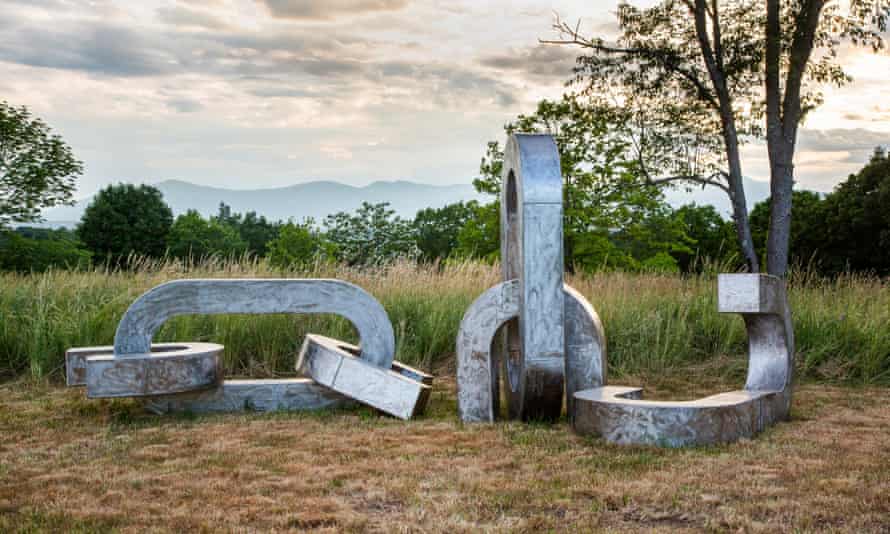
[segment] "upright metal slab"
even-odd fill
[[[577,433],[601,436],[611,442],[675,447],[735,441],[742,437],[750,437],[774,422],[788,418],[792,394],[794,342],[793,329],[784,283],[778,278],[762,274],[723,274],[718,276],[718,310],[723,313],[740,313],[745,320],[749,345],[749,363],[748,376],[744,390],[725,393],[693,401],[675,402],[643,401],[640,388],[602,387],[581,391],[575,394],[573,425]]]
[[[561,413],[565,378],[565,336],[564,332],[562,182],[558,150],[551,135],[514,134],[509,137],[505,151],[501,201],[501,235],[502,281],[518,280],[520,311],[516,320],[504,326],[509,356],[503,359],[511,416],[523,419],[557,419]]]
[[[516,279],[498,284],[484,293],[469,307],[462,320],[456,344],[457,352],[458,409],[461,420],[465,422],[491,422],[498,418],[499,405],[498,352],[493,349],[497,332],[507,323],[519,315],[519,284]],[[605,336],[599,317],[583,296],[568,285],[564,285],[566,326],[565,335],[566,396],[568,403],[576,391],[602,386],[605,380],[606,354]]]

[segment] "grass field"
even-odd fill
[[[475,297],[499,279],[497,267],[468,263],[437,269],[404,264],[370,272],[323,265],[308,272],[279,273],[256,261],[185,266],[176,263],[150,264],[129,272],[55,272],[33,275],[0,274],[0,527],[0,532],[205,531],[421,531],[444,532],[507,531],[802,531],[890,532],[890,387],[890,332],[890,283],[866,277],[846,277],[831,281],[792,275],[790,292],[797,336],[798,385],[790,422],[778,424],[753,440],[723,446],[678,450],[616,446],[574,435],[566,423],[462,425],[456,417],[453,342],[462,313]],[[399,359],[431,370],[438,376],[427,415],[408,423],[381,416],[368,409],[299,414],[196,416],[148,416],[136,401],[87,401],[80,390],[60,387],[65,348],[110,343],[120,315],[141,292],[166,280],[185,277],[332,277],[356,282],[381,300],[395,325]],[[606,273],[568,279],[598,308],[607,332],[611,383],[647,386],[647,398],[688,399],[737,388],[744,382],[746,341],[740,317],[716,314],[716,278]],[[351,340],[354,333],[345,321],[328,316],[268,316],[179,317],[164,326],[157,340],[214,341],[226,345],[225,364],[228,375],[263,377],[289,375],[304,332],[315,332]]]
[[[15,381],[0,388],[0,532],[288,531],[475,532],[705,531],[720,532],[887,532],[890,527],[890,388],[803,385],[796,393],[792,421],[779,424],[753,439],[730,445],[682,450],[620,447],[574,435],[564,422],[552,425],[505,422],[489,425],[462,425],[456,418],[453,381],[445,373],[436,386],[428,414],[409,423],[378,416],[366,410],[304,414],[230,415],[198,417],[161,417],[145,415],[134,401],[86,401],[80,391]],[[715,391],[732,386],[715,380],[695,383],[653,380],[653,394],[663,397],[686,396],[695,387]]]
[[[81,272],[58,271],[32,275],[0,274],[0,378],[35,377],[58,381],[62,375],[64,350],[72,346],[110,345],[119,317],[140,293],[167,280],[186,277],[324,277],[345,279],[359,284],[384,303],[397,335],[397,359],[429,369],[453,358],[454,341],[461,317],[473,299],[499,280],[499,268],[475,263],[453,264],[441,269],[404,263],[385,269],[361,270],[325,265],[308,270],[282,273],[271,269],[263,262],[208,262],[191,269],[178,263],[148,263],[133,271],[108,273],[101,270]],[[734,380],[744,376],[746,343],[741,317],[716,313],[716,279],[714,275],[688,276],[604,273],[569,277],[567,281],[586,296],[601,315],[607,333],[610,376],[632,375],[643,378],[671,373],[678,366],[716,362],[710,369]],[[855,275],[831,281],[792,275],[790,292],[796,330],[798,375],[802,379],[863,384],[890,384],[890,282]],[[291,374],[296,354],[306,331],[354,341],[354,333],[347,321],[329,316],[230,316],[185,316],[167,322],[157,337],[158,341],[212,341],[225,344],[225,369],[230,376],[270,377]]]

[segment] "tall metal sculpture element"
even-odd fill
[[[501,231],[502,283],[488,290],[472,304],[462,320],[457,340],[458,405],[461,419],[468,422],[492,421],[497,418],[500,404],[500,376],[503,372],[510,417],[522,419],[556,419],[561,415],[565,392],[570,406],[573,402],[572,392],[604,384],[605,340],[599,318],[587,300],[563,283],[563,230],[562,181],[558,151],[550,135],[515,134],[510,136],[505,150],[501,202]],[[499,330],[504,338],[496,340]]]
[[[615,443],[681,446],[731,441],[751,436],[777,420],[786,419],[790,407],[794,344],[791,317],[782,280],[771,276],[755,274],[722,274],[718,280],[719,312],[743,314],[749,339],[749,372],[745,389],[687,402],[650,402],[641,400],[640,388],[605,386],[606,339],[596,312],[582,296],[562,282],[562,188],[558,152],[551,136],[518,134],[510,136],[505,152],[501,206],[501,242],[503,282],[485,292],[470,306],[462,321],[457,339],[458,409],[464,422],[489,422],[499,418],[501,382],[506,393],[510,418],[559,418],[565,393],[567,412],[575,431],[598,436]]]
[[[721,274],[718,278],[718,308],[720,312],[741,314],[745,320],[749,347],[749,365],[745,389],[685,402],[641,401],[642,390],[638,388],[607,386],[576,392],[575,397],[574,429],[579,433],[596,435],[614,443],[654,445],[674,447],[734,441],[742,437],[750,437],[776,421],[787,419],[791,403],[794,344],[791,316],[783,281],[775,277],[762,274]]]
[[[86,386],[87,397],[144,397],[149,409],[156,412],[176,411],[215,412],[249,409],[261,411],[314,409],[342,404],[352,398],[400,418],[408,418],[422,410],[429,395],[431,376],[394,361],[395,339],[389,318],[379,302],[358,286],[338,280],[308,279],[216,279],[212,280],[179,280],[166,283],[149,290],[132,304],[119,322],[113,347],[70,349],[66,355],[68,386]],[[271,380],[223,380],[219,357],[223,350],[221,345],[202,343],[151,344],[152,337],[164,322],[174,316],[186,314],[234,314],[331,313],[346,317],[359,333],[361,348],[314,335],[308,336],[297,366],[308,377]]]

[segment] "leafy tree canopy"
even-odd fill
[[[276,238],[268,243],[268,257],[272,265],[282,269],[287,269],[297,267],[305,267],[318,258],[323,256],[325,251],[325,242],[323,237],[315,227],[314,223],[311,219],[300,223],[289,222],[281,226]]]
[[[364,201],[362,205],[354,214],[342,212],[325,217],[326,238],[334,247],[333,253],[338,260],[351,265],[361,265],[384,264],[399,258],[417,258],[418,252],[414,231],[411,221],[406,221],[395,215],[394,211],[388,208],[388,203],[371,204]]]
[[[246,250],[246,245],[235,230],[229,225],[222,223],[217,218],[204,219],[196,210],[191,210],[178,217],[170,229],[168,241],[168,248],[171,255],[184,259],[198,260],[212,256],[218,256],[231,257],[243,254]]]
[[[750,269],[760,270],[751,235],[744,190],[739,145],[754,136],[767,139],[772,195],[767,263],[769,273],[781,276],[786,272],[790,234],[794,156],[798,127],[808,112],[821,103],[823,83],[843,84],[849,80],[836,56],[843,40],[880,50],[890,8],[888,0],[849,0],[841,3],[828,0],[661,0],[645,9],[621,2],[617,11],[619,34],[616,40],[582,36],[577,27],[558,20],[556,25],[562,37],[553,43],[579,45],[588,53],[577,60],[576,80],[599,105],[611,105],[627,114],[635,128],[641,172],[653,182],[683,181],[716,186],[726,191],[732,203],[739,244]]]
[[[74,191],[76,178],[82,174],[83,164],[75,158],[69,146],[42,121],[33,117],[26,107],[14,107],[0,100],[0,229],[14,223],[40,220],[40,210],[69,202]]]
[[[672,219],[663,217],[664,226],[657,233],[645,224],[647,217],[660,216],[664,207],[662,194],[658,186],[649,183],[640,175],[637,161],[631,155],[631,142],[626,135],[626,117],[606,107],[587,105],[575,95],[566,95],[559,101],[543,100],[532,115],[521,115],[513,122],[505,126],[506,132],[545,132],[553,135],[559,150],[564,186],[565,265],[593,268],[609,262],[617,265],[634,264],[649,255],[669,251],[668,240],[682,241],[682,230]],[[503,155],[499,142],[490,142],[480,167],[481,176],[473,182],[478,191],[495,194],[500,192]],[[630,235],[647,242],[644,246],[629,247]],[[616,255],[628,256],[620,260]]]
[[[419,211],[413,222],[421,261],[430,261],[446,259],[453,254],[458,245],[458,237],[461,230],[475,214],[478,206],[476,202],[471,201],[466,203],[462,202],[447,205],[441,208],[427,208]]]
[[[167,236],[173,222],[172,212],[163,199],[161,192],[155,187],[145,185],[119,184],[109,186],[99,192],[87,207],[77,229],[77,234],[86,247],[98,257],[109,258],[113,261],[121,261],[131,254],[153,257],[163,256],[166,250]]]

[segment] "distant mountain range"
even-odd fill
[[[281,188],[239,190],[211,187],[178,180],[167,180],[154,185],[162,192],[164,199],[176,215],[195,209],[205,216],[216,214],[220,203],[225,202],[236,213],[254,211],[270,220],[300,220],[309,216],[320,222],[325,216],[341,211],[351,212],[360,207],[362,202],[388,202],[397,214],[405,218],[413,218],[419,210],[429,207],[438,207],[461,201],[477,200],[483,202],[491,200],[491,196],[479,194],[470,184],[437,186],[404,181],[378,182],[362,187],[357,187],[330,181],[314,181]],[[700,205],[713,204],[724,217],[730,215],[730,204],[724,192],[712,187],[704,189],[699,187],[688,192],[682,188],[666,191],[667,202],[675,207],[694,202]],[[58,207],[45,211],[46,226],[54,227],[63,226],[74,227],[93,197],[78,200],[74,206]],[[768,183],[745,179],[749,209],[769,195]]]

